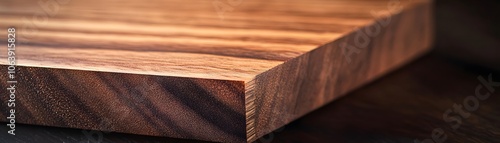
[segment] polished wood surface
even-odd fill
[[[19,94],[24,96],[19,97],[19,123],[107,131],[136,134],[224,142],[250,142],[330,102],[392,70],[401,66],[429,51],[432,43],[432,3],[428,0],[395,1],[379,0],[348,1],[344,0],[291,0],[267,0],[232,2],[230,10],[221,15],[214,7],[219,1],[193,1],[177,0],[144,2],[137,0],[120,1],[116,0],[95,1],[69,0],[52,1],[50,9],[34,1],[0,1],[1,28],[17,27],[19,36],[17,52]],[[0,61],[2,70],[6,70],[6,61]],[[7,83],[0,83],[1,88],[7,87]],[[8,77],[1,75],[0,80],[4,81]],[[0,58],[7,58],[3,53]],[[1,43],[6,40],[0,37]]]
[[[129,0],[125,2],[115,0],[95,1],[69,0],[64,4],[57,3],[58,11],[53,10],[44,16],[44,10],[36,0],[28,1],[9,1],[1,1],[1,14],[3,18],[0,28],[4,29],[10,26],[18,27],[19,39],[23,48],[18,49],[18,65],[25,66],[141,74],[229,80],[249,81],[259,74],[287,61],[340,38],[357,28],[367,26],[382,16],[380,14],[373,15],[372,11],[387,14],[384,16],[391,16],[403,8],[411,9],[415,4],[426,3],[426,0],[400,1],[399,5],[389,7],[391,1],[383,0],[348,1],[338,0],[331,1],[325,0],[295,0],[291,1],[275,0],[244,1],[231,12],[227,12],[224,19],[220,19],[211,0],[176,0],[143,2],[138,0]]]

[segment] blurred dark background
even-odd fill
[[[500,1],[474,0],[435,0],[436,38],[435,51],[448,57],[458,59],[464,62],[489,67],[500,71]]]
[[[500,142],[500,87],[496,87],[496,91],[488,99],[479,101],[479,107],[475,112],[470,112],[470,117],[461,119],[459,128],[453,129],[449,123],[443,121],[443,114],[455,104],[463,104],[464,99],[475,94],[476,87],[481,83],[477,78],[481,76],[487,79],[490,75],[493,81],[500,81],[500,5],[498,1],[474,0],[436,0],[435,5],[436,39],[434,49],[431,53],[400,69],[316,111],[262,138],[256,142],[268,143],[273,142],[300,143],[319,142],[338,143],[378,142],[382,143],[423,141],[432,142],[434,130],[442,131],[434,134],[444,142],[461,142],[465,143],[478,142],[493,143]],[[0,134],[0,143],[25,142],[29,143],[34,142],[93,142],[82,130],[24,125],[18,125],[18,136],[11,136],[7,134]],[[104,142],[199,142],[194,141],[113,133],[102,133]],[[0,128],[0,132],[7,132],[6,128]],[[92,134],[94,138],[98,138],[97,134]]]

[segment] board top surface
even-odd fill
[[[426,0],[257,0],[235,0],[231,1],[215,0],[169,0],[165,1],[113,0],[59,0],[59,4],[54,0],[47,1],[47,7],[35,0],[23,1],[5,0],[0,2],[0,28],[5,29],[12,26],[17,28],[18,45],[16,50],[17,66],[53,68],[153,75],[243,81],[249,81],[259,74],[341,37],[346,34],[352,32],[358,27],[366,26],[376,21],[381,16],[373,13],[390,13]],[[218,12],[215,6],[226,10],[223,14]],[[7,54],[0,54],[0,58],[6,58]],[[7,64],[7,60],[1,60],[0,64]],[[0,37],[2,42],[6,42],[6,37]],[[2,53],[6,52],[7,48],[2,48]]]

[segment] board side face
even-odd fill
[[[417,4],[389,17],[382,18],[375,22],[347,35],[339,40],[334,41],[295,59],[289,61],[258,76],[253,80],[246,83],[248,100],[246,104],[247,116],[247,135],[249,143],[318,108],[373,80],[390,71],[395,69],[428,52],[433,44],[433,35],[432,2],[426,2]],[[379,34],[366,35],[366,29],[374,29],[380,27]],[[351,46],[355,46],[360,51],[348,57]],[[365,48],[359,46],[363,41],[356,41],[366,36],[368,40]]]
[[[102,133],[115,132],[144,135],[191,139],[219,142],[245,142],[244,82],[232,81],[155,76],[87,71],[60,69],[25,67],[19,66],[17,70],[16,99],[16,123],[82,129],[82,133],[86,130],[95,130]],[[0,88],[5,89],[11,87],[5,82],[0,82]],[[5,122],[7,114],[0,114],[0,121]],[[8,107],[7,102],[0,102],[0,107]],[[0,112],[8,113],[8,108],[0,108]],[[7,67],[2,65],[0,71],[6,72]],[[7,76],[0,76],[0,80],[7,81]]]
[[[222,0],[154,0],[146,2],[139,0],[51,0],[40,5],[38,0],[5,0],[0,2],[0,15],[4,18],[0,22],[0,28],[14,27],[18,28],[19,53],[18,64],[23,66],[81,70],[152,75],[249,81],[255,76],[287,61],[315,49],[352,31],[352,29],[372,22],[374,18],[370,11],[386,10],[390,0],[362,0],[356,1],[330,0],[238,0],[230,4]],[[232,10],[224,9],[223,14],[214,6],[223,6]],[[407,0],[398,0],[401,4],[407,3]],[[6,41],[5,37],[0,37],[1,42]],[[0,58],[6,58],[3,53]],[[6,64],[4,60],[0,64]]]

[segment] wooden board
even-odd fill
[[[1,29],[16,27],[18,40],[16,51],[17,65],[18,116],[17,123],[99,130],[137,134],[222,142],[250,142],[280,127],[423,54],[428,51],[432,42],[432,2],[425,0],[399,1],[376,0],[372,1],[311,0],[235,1],[190,1],[178,0],[145,2],[136,0],[120,1],[115,0],[95,1],[68,0],[52,1],[41,4],[34,1],[0,1]],[[233,9],[221,14],[213,6]],[[7,61],[0,61],[2,72],[6,73]],[[6,74],[1,74],[0,81],[7,81]],[[7,83],[1,82],[2,89],[8,87]],[[1,37],[2,44],[6,44],[6,37]],[[7,54],[1,54],[0,58],[6,59]],[[7,107],[6,103],[0,103],[1,107]],[[6,53],[7,48],[2,48],[2,53]],[[6,108],[2,108],[2,112],[7,112]],[[5,115],[0,115],[3,122]]]

